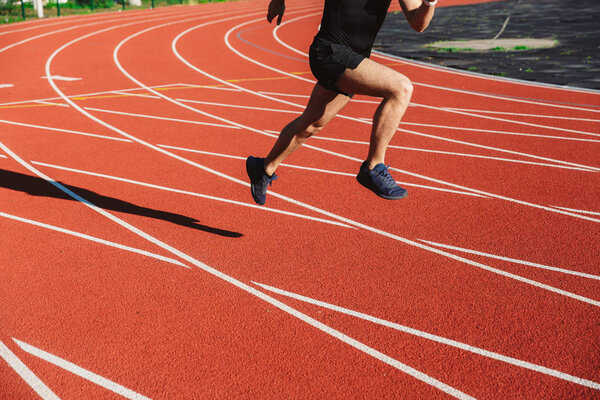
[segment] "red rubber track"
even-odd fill
[[[59,19],[0,27],[0,86],[0,114],[0,268],[0,398],[60,398],[270,398],[600,398],[600,178],[600,92],[558,88],[458,72],[375,54],[373,58],[410,77],[415,87],[412,102],[386,156],[396,178],[410,191],[407,199],[395,202],[381,200],[359,186],[354,177],[367,149],[374,99],[358,96],[315,138],[285,161],[263,207],[254,207],[246,182],[244,158],[251,154],[264,157],[281,128],[302,110],[313,84],[305,53],[318,26],[320,2],[290,3],[278,31],[264,21],[266,1],[248,1]],[[100,206],[99,212],[65,193]],[[34,375],[48,390],[30,382]]]

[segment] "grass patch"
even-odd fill
[[[69,0],[68,2],[60,5],[60,12],[61,16],[80,14],[88,14],[96,12],[109,11],[120,11],[123,9],[122,4],[122,0]],[[10,0],[5,4],[0,0],[0,24],[4,24],[23,21],[21,14],[21,8],[20,4],[13,4]],[[214,2],[235,1],[236,0],[155,0],[155,7],[161,7],[180,4],[189,5]],[[44,17],[56,17],[58,13],[56,4],[56,0],[49,0],[44,7]],[[38,19],[34,12],[32,3],[25,3],[24,6],[27,20],[34,19]],[[152,0],[142,0],[142,6],[136,7],[125,4],[125,10],[146,9],[152,7]],[[93,1],[93,10],[90,9],[90,1]],[[123,0],[127,3],[128,0]]]
[[[527,46],[521,45],[517,46],[515,46],[514,45],[513,50],[531,50],[532,48]]]
[[[495,47],[489,50],[496,52],[506,51],[506,48],[502,47]]]
[[[470,48],[462,48],[448,47],[446,48],[442,48],[438,49],[438,52],[465,52],[474,51],[474,49]]]
[[[469,66],[467,69],[470,71],[477,71],[478,69],[478,67],[474,66]]]

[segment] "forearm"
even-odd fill
[[[399,0],[400,4],[403,10],[405,16],[410,25],[415,31],[420,32],[424,31],[427,27],[432,19],[434,14],[435,8],[433,1],[429,1],[430,5],[427,5],[426,1],[416,0]]]

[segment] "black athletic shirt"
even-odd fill
[[[316,36],[334,43],[346,45],[356,52],[365,56],[369,57],[375,38],[386,16],[391,0],[325,0],[323,15],[320,30]]]

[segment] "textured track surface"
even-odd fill
[[[281,127],[301,111],[313,83],[305,53],[319,23],[320,2],[289,3],[283,24],[276,30],[264,20],[266,1],[251,1],[71,18],[0,27],[0,113],[0,322],[0,398],[228,398],[232,397],[271,398],[600,398],[600,205],[600,93],[562,90],[453,72],[379,56],[373,57],[409,76],[415,85],[412,103],[387,154],[395,176],[409,191],[408,198],[395,202],[383,201],[358,185],[354,177],[366,152],[371,118],[377,104],[358,95],[325,130],[285,162],[263,208],[252,204],[243,162],[247,155],[265,155]]]

